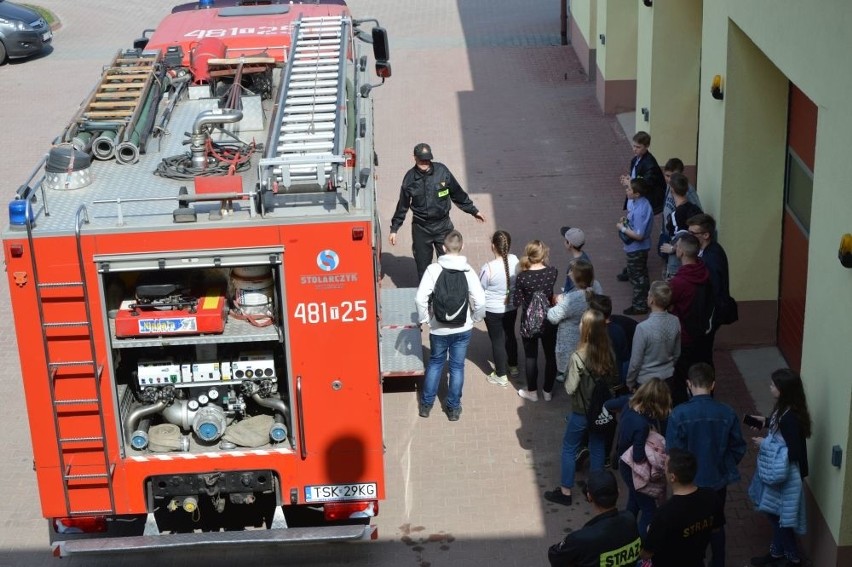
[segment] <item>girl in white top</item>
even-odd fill
[[[493,234],[491,248],[495,258],[482,266],[480,273],[480,280],[485,291],[486,301],[485,323],[492,346],[495,369],[486,379],[491,383],[505,387],[509,384],[507,375],[515,376],[519,375],[518,364],[518,347],[514,329],[517,315],[517,306],[512,303],[512,298],[519,261],[515,254],[510,254],[511,237],[507,231],[499,230]]]

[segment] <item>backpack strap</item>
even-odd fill
[[[577,392],[578,392],[583,403],[584,409],[583,414],[587,413],[589,409],[588,404],[583,393],[582,382],[583,378],[581,374],[577,388]],[[591,378],[593,383],[593,388],[596,381],[595,377],[589,370],[583,357],[575,352],[574,353],[582,364],[582,368],[585,372]]]

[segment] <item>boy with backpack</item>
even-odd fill
[[[464,377],[464,362],[474,323],[483,320],[485,312],[485,293],[476,273],[461,254],[463,247],[463,236],[454,229],[444,239],[445,254],[439,257],[437,262],[428,266],[416,293],[415,300],[420,322],[430,324],[430,357],[426,370],[422,394],[418,408],[420,417],[429,417],[437,392],[444,365],[449,357],[449,384],[446,402],[446,413],[450,421],[458,421],[462,411],[461,400]]]

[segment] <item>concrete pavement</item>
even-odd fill
[[[620,215],[623,194],[617,181],[631,155],[628,140],[616,119],[599,114],[594,91],[569,47],[559,46],[558,4],[545,0],[520,3],[508,0],[427,0],[419,3],[354,0],[349,3],[356,17],[377,17],[390,32],[393,78],[375,91],[382,220],[387,231],[402,174],[411,164],[411,148],[419,141],[431,142],[436,159],[448,165],[489,220],[484,226],[456,210],[452,218],[466,238],[466,255],[476,269],[489,259],[489,237],[497,227],[510,231],[517,255],[529,239],[540,238],[551,246],[551,262],[564,271],[566,257],[558,231],[565,224],[583,227],[598,277],[619,311],[629,305],[629,285],[614,280],[624,258],[613,225]],[[256,565],[503,566],[546,565],[546,547],[590,519],[591,508],[582,502],[567,508],[543,501],[541,493],[559,483],[559,453],[567,408],[564,394],[549,402],[525,403],[512,390],[487,384],[490,347],[483,324],[476,329],[469,352],[461,422],[451,423],[438,411],[427,420],[417,418],[416,392],[405,384],[389,387],[385,397],[387,499],[381,503],[378,541],[363,545],[207,550],[62,560],[67,565],[179,565],[191,561],[223,566],[247,560]],[[0,100],[18,102],[12,113],[7,105],[0,140],[7,156],[0,164],[3,193],[8,198],[95,83],[102,65],[120,48],[127,47],[144,27],[153,27],[173,3],[162,0],[127,0],[117,9],[94,0],[40,0],[63,19],[51,53],[34,61],[17,62],[0,69]],[[56,565],[49,555],[46,530],[38,509],[14,335],[9,321],[1,325],[4,401],[1,417],[4,483],[0,484],[0,565]],[[744,492],[753,471],[754,454],[749,453],[742,468],[744,480],[729,491],[728,565],[738,566],[765,550],[769,532],[764,520],[750,510]],[[416,286],[408,218],[396,247],[384,246],[383,262],[385,286]],[[743,414],[754,404],[731,354],[718,351],[719,397]],[[4,279],[0,305],[10,312]],[[752,368],[767,370],[759,361]]]

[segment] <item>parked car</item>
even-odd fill
[[[4,63],[7,58],[17,58],[30,56],[41,52],[45,46],[51,42],[53,35],[46,21],[36,12],[29,8],[4,0],[0,0],[0,64]]]

